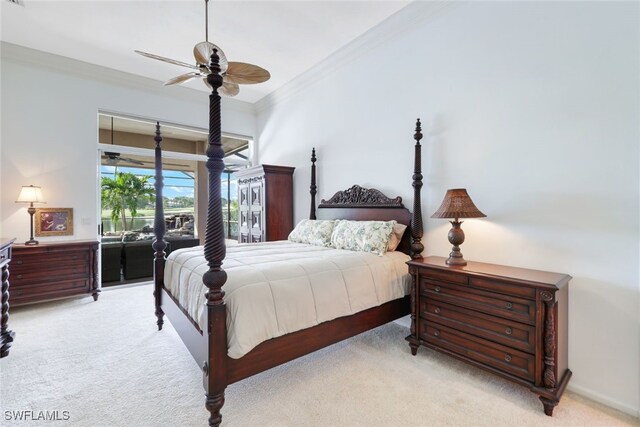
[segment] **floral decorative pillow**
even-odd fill
[[[386,252],[389,239],[396,221],[360,221],[338,220],[335,224],[331,238],[331,242],[334,247],[338,249],[343,249],[368,252],[382,256]]]
[[[331,238],[335,221],[331,220],[312,220],[306,219],[299,222],[294,229],[288,236],[288,240],[292,242],[303,243],[319,246],[323,246],[327,247],[331,246]]]

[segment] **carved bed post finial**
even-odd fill
[[[154,139],[156,143],[155,150],[155,202],[154,233],[155,237],[151,247],[154,249],[154,282],[155,314],[157,318],[157,322],[158,330],[161,330],[163,325],[163,312],[161,306],[162,289],[164,277],[165,255],[165,250],[167,245],[164,239],[165,231],[165,224],[163,206],[163,188],[162,165],[162,153],[161,144],[162,140],[159,121],[156,124],[156,133]]]
[[[423,137],[421,130],[421,125],[419,117],[416,123],[414,138],[416,142],[415,146],[413,183],[414,193],[414,203],[411,224],[411,258],[415,259],[420,258],[425,246],[420,242],[423,235],[423,226],[421,210],[421,189],[423,185],[422,181],[423,177],[421,170],[421,148],[420,141]]]
[[[208,361],[204,362],[203,368],[206,391],[206,408],[210,411],[209,426],[219,426],[222,419],[220,412],[224,402],[224,393],[226,386],[226,360],[227,356],[226,327],[226,309],[222,287],[227,279],[226,273],[221,267],[226,254],[221,194],[221,175],[224,170],[224,152],[221,142],[221,113],[220,108],[221,100],[218,90],[222,85],[223,79],[220,73],[219,57],[216,49],[212,50],[210,66],[211,73],[207,77],[207,81],[212,89],[209,99],[209,130],[208,147],[206,152],[208,159],[206,166],[209,172],[209,198],[204,249],[204,255],[210,269],[203,275],[203,283],[209,289],[206,294],[208,321],[207,329],[208,337]]]
[[[311,201],[310,214],[309,219],[316,220],[316,214],[315,197],[317,193],[316,178],[316,168],[315,163],[317,159],[315,151],[315,146],[312,150],[311,161],[312,162],[311,169],[311,182],[310,187]]]

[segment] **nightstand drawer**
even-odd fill
[[[536,296],[536,289],[525,286],[506,282],[498,280],[493,280],[471,277],[469,280],[469,285],[476,288],[493,292],[535,300]]]
[[[420,304],[420,317],[428,321],[437,323],[517,349],[533,354],[535,350],[535,328],[532,326],[484,314],[432,300],[428,302],[423,300]]]
[[[422,271],[420,276],[429,279],[439,281],[443,281],[463,285],[468,285],[468,280],[467,276],[458,274],[459,273],[438,270],[434,269],[429,269],[431,270]]]
[[[534,381],[535,373],[535,360],[534,355],[529,354],[449,328],[445,326],[426,322],[421,320],[420,331],[420,338],[433,346],[443,348],[485,365],[530,381]]]
[[[453,305],[460,306],[485,313],[533,325],[535,324],[535,314],[536,302],[516,297],[482,291],[467,287],[460,286],[442,282],[433,281],[426,279],[421,279],[420,284],[420,293],[427,297]]]

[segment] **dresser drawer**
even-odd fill
[[[436,301],[428,301],[420,300],[420,317],[430,322],[438,323],[455,329],[518,349],[533,354],[535,350],[535,328],[532,326],[497,317],[491,316],[463,308],[450,305]]]
[[[9,246],[0,250],[0,264],[4,263],[5,262],[10,259],[11,255],[11,250],[10,246]]]
[[[535,360],[534,355],[529,354],[458,331],[439,324],[435,324],[420,320],[420,338],[433,346],[445,349],[485,365],[529,381],[534,381],[535,373]]]
[[[535,325],[535,320],[536,302],[534,301],[511,296],[487,292],[464,286],[461,286],[448,283],[421,278],[420,283],[420,292],[428,298],[458,306],[461,306],[485,313],[533,325]]]
[[[525,286],[498,280],[494,280],[482,278],[477,278],[471,277],[468,284],[472,287],[493,292],[535,300],[536,296],[536,289]]]
[[[76,295],[90,291],[90,285],[91,281],[88,279],[76,279],[74,280],[67,280],[55,282],[42,283],[24,287],[14,288],[14,282],[11,283],[10,298],[10,302],[12,306],[41,301],[45,301],[54,298]]]
[[[46,252],[36,253],[30,253],[27,251],[15,251],[14,258],[11,263],[12,272],[22,268],[31,269],[35,268],[42,269],[53,267],[72,265],[83,265],[89,263],[90,255],[89,251],[83,250],[77,251]]]
[[[26,286],[32,286],[44,283],[56,282],[68,279],[87,278],[91,269],[88,263],[72,266],[50,266],[45,269],[29,269],[25,268],[21,269],[12,269],[11,274],[11,286],[13,289]]]

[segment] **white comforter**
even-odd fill
[[[405,262],[410,258],[401,252],[390,252],[381,257],[368,253],[348,251],[283,241],[229,246],[223,266],[229,278],[223,287],[227,309],[227,327],[228,355],[233,358],[240,358],[263,341],[361,311],[407,295],[410,288],[410,276]],[[203,246],[176,250],[168,256],[165,271],[165,285],[203,330],[206,324],[205,297],[206,288],[202,282],[202,276],[207,270]]]

